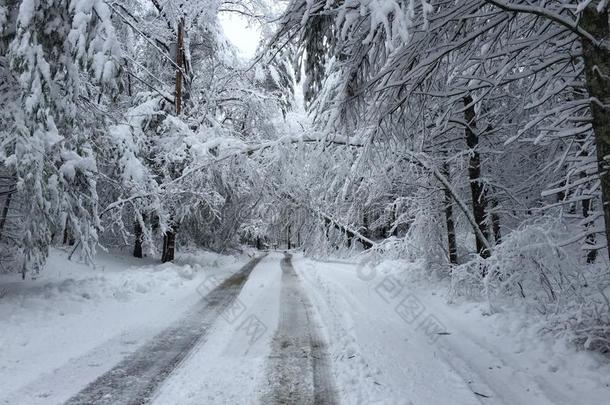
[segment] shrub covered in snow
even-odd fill
[[[451,292],[454,297],[458,295],[486,299],[490,311],[494,311],[502,300],[507,297],[525,302],[528,306],[545,316],[548,321],[547,332],[563,334],[583,348],[610,352],[610,276],[604,264],[586,264],[581,258],[583,254],[567,243],[571,228],[560,220],[539,219],[508,234],[504,241],[496,247],[492,256],[485,260],[479,256],[453,269],[451,279]]]

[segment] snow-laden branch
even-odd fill
[[[303,135],[286,136],[274,141],[255,145],[248,145],[241,153],[247,153],[249,156],[255,152],[260,151],[281,145],[285,145],[299,143],[324,143],[344,146],[359,147],[363,147],[364,143],[352,140],[350,137],[339,135],[335,135],[322,137],[309,134],[301,134]]]
[[[376,243],[371,240],[360,233],[356,230],[349,227],[339,222],[329,215],[322,212],[311,207],[307,207],[320,216],[326,221],[330,222],[337,228],[345,233],[348,237],[353,238],[361,242],[365,249],[370,249],[375,247]]]
[[[603,43],[599,41],[588,32],[578,25],[576,21],[571,20],[557,13],[555,13],[543,7],[531,6],[530,5],[516,4],[499,0],[485,0],[486,2],[506,11],[530,14],[545,18],[566,28],[579,36],[589,41],[596,47],[601,47]]]
[[[185,170],[183,174],[167,184],[177,183],[197,172],[211,165],[233,157],[244,155],[250,156],[257,152],[284,145],[303,143],[324,143],[332,145],[336,145],[354,147],[363,147],[364,143],[352,140],[350,137],[339,135],[321,137],[311,134],[306,133],[299,135],[291,135],[283,137],[277,140],[255,144],[238,144],[234,146],[221,145],[216,143],[210,144],[210,150],[217,149],[213,154],[214,157],[197,166]]]
[[[288,194],[284,194],[284,196],[293,202],[296,206],[304,208],[310,211],[316,215],[322,218],[327,222],[331,224],[336,228],[345,233],[349,237],[360,241],[365,249],[372,249],[379,245],[373,241],[354,229],[340,222],[330,215],[310,205],[305,205],[292,195]]]
[[[177,64],[173,59],[143,32],[130,21],[118,10],[114,6],[114,2],[106,2],[109,8],[117,15],[136,32],[141,35],[141,37],[160,53],[161,56],[172,65],[175,69],[179,71],[184,75],[186,75],[184,69]]]
[[[484,235],[480,229],[473,215],[466,204],[459,196],[456,190],[452,186],[448,179],[432,164],[430,163],[425,155],[407,151],[405,154],[405,158],[421,166],[432,173],[434,177],[438,180],[451,195],[453,199],[464,214],[474,231],[485,247],[486,250],[491,254],[493,249],[491,244]]]
[[[126,204],[130,204],[137,200],[149,197],[160,192],[167,192],[171,189],[173,193],[175,190],[171,187],[176,185],[188,177],[212,165],[237,156],[243,155],[250,156],[254,153],[282,145],[286,145],[300,143],[322,143],[354,147],[363,147],[364,144],[353,140],[348,137],[337,135],[332,136],[320,137],[305,133],[300,135],[286,136],[274,141],[257,144],[240,144],[236,146],[222,145],[217,142],[209,142],[207,146],[210,151],[216,149],[215,153],[210,153],[210,158],[198,165],[185,170],[182,175],[160,186],[160,190],[146,193],[139,193],[123,199],[118,200],[110,204],[100,212],[100,216],[103,216],[109,212],[121,208]],[[337,226],[342,228],[348,233],[352,233],[355,238],[361,240],[365,246],[368,243],[373,243],[357,232],[339,223],[335,220],[320,212],[315,212],[331,221]]]

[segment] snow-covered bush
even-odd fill
[[[490,311],[496,310],[506,298],[522,301],[548,319],[547,331],[555,333],[564,333],[583,348],[604,351],[610,350],[610,277],[604,264],[585,264],[578,248],[568,244],[572,228],[561,220],[545,217],[521,226],[507,235],[504,242],[495,247],[494,254],[486,259],[477,256],[468,262],[453,268],[451,279],[451,293],[453,297],[462,296],[486,300]]]

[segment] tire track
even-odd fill
[[[331,405],[338,403],[328,354],[323,340],[316,331],[317,327],[312,316],[312,307],[302,287],[292,264],[290,254],[281,260],[282,276],[282,284],[280,304],[280,316],[278,329],[273,339],[272,351],[268,361],[268,377],[269,389],[261,402],[267,404],[302,404]]]
[[[253,269],[264,256],[251,260],[235,274],[227,279],[211,291],[192,309],[183,317],[120,362],[113,368],[99,377],[67,401],[65,405],[90,404],[144,404],[149,402],[160,385],[185,358],[196,344],[205,340],[209,331],[217,318],[234,302]]]

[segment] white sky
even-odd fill
[[[255,54],[260,38],[260,28],[249,22],[247,18],[236,13],[224,12],[226,13],[220,13],[219,17],[221,25],[228,39],[236,46],[242,57],[247,58],[252,58]]]

